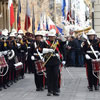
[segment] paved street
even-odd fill
[[[34,77],[33,74],[27,74],[25,75],[25,79],[19,81],[6,90],[1,91],[0,94],[0,100],[100,100],[100,91],[89,92],[87,88],[87,81],[85,72],[85,68],[68,68],[68,69],[71,73],[73,77],[73,80],[71,77],[65,69],[63,69],[62,74],[62,85],[61,92],[59,97],[52,96],[48,97],[47,94],[47,90],[45,90],[42,92],[36,92],[34,81]]]

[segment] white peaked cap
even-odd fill
[[[15,33],[12,33],[8,36],[12,37],[16,37]]]
[[[18,38],[22,39],[22,36],[20,35],[18,35]]]
[[[2,31],[2,35],[7,36],[8,35],[8,31],[9,30],[5,29]]]
[[[24,34],[23,30],[19,30],[18,33],[20,34]]]
[[[17,32],[16,29],[12,29],[12,31],[10,35],[10,37],[15,37]]]
[[[13,32],[17,33],[16,29],[13,28],[12,31]]]
[[[55,29],[51,29],[49,32],[48,36],[56,36],[56,30]]]
[[[87,35],[96,35],[96,32],[92,29],[88,31],[90,32],[87,33]]]
[[[43,35],[44,34],[40,31],[37,31],[35,34],[35,36],[41,35],[42,37]]]

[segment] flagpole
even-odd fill
[[[8,27],[9,29],[8,29],[10,33],[10,10],[9,8],[8,11]]]
[[[56,29],[56,0],[54,0],[54,7],[55,11],[54,9],[55,13],[55,31]]]
[[[28,19],[26,16],[26,31],[28,32]],[[27,5],[28,7],[27,3],[28,4],[27,0],[26,1],[26,15],[27,17]]]

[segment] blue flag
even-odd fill
[[[39,22],[37,31],[41,30],[40,29],[40,24]]]
[[[17,18],[17,25],[19,22],[19,15],[21,12],[21,5],[20,0],[18,2],[18,7]]]
[[[65,19],[65,10],[66,4],[66,0],[62,0],[62,15]]]
[[[46,30],[49,30],[47,19],[46,20]]]
[[[64,34],[63,33],[63,29],[57,26],[56,26],[59,31],[63,36]]]

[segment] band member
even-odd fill
[[[59,67],[61,63],[61,58],[63,61],[62,56],[60,51],[61,49],[61,45],[65,45],[60,43],[62,42],[60,40],[56,40],[56,32],[53,28],[52,31],[51,29],[48,35],[49,38],[46,43],[47,43],[48,47],[47,45],[48,48],[43,48],[43,53],[46,54],[45,59],[45,64],[47,73],[47,77],[48,91],[47,96],[51,96],[52,94],[56,96],[59,96],[59,91],[58,93],[59,85],[58,87],[59,83],[58,85],[59,81]]]
[[[18,53],[18,61],[23,63],[23,68],[21,69],[21,73],[20,73],[23,80],[24,76],[25,64],[26,57],[27,47],[25,43],[24,44],[23,39],[21,35],[18,35],[18,37],[19,41],[18,39],[19,46],[17,50],[18,51],[17,55]]]
[[[42,60],[41,57],[40,53],[42,53],[42,50],[44,46],[43,37],[43,33],[42,35],[40,31],[37,31],[35,35],[35,40],[31,45],[31,56],[32,54],[31,58],[34,69],[34,78],[35,76],[34,80],[35,78],[36,91],[43,91],[44,88],[43,83],[43,74],[39,75],[37,72],[37,69],[38,65],[36,66],[35,62],[37,61],[41,61]]]
[[[8,39],[9,43],[8,46],[9,50],[8,55],[8,62],[10,74],[10,81],[12,85],[13,83],[14,81],[16,84],[17,80],[16,72],[15,68],[14,63],[15,65],[15,57],[17,50],[15,39],[16,35],[14,34],[17,32],[12,32],[9,37],[9,41]]]
[[[88,89],[90,90],[88,91],[93,91],[93,85],[96,91],[97,89],[98,91],[98,81],[97,77],[96,78],[93,74],[92,61],[92,59],[96,59],[96,58],[92,51],[90,46],[92,46],[94,50],[95,51],[97,56],[99,56],[97,54],[100,50],[100,44],[97,40],[96,38],[95,40],[96,34],[95,32],[92,28],[87,34],[88,38],[90,42],[90,43],[89,45],[87,41],[82,44],[84,45],[83,48],[85,52],[85,60],[87,72],[87,76],[89,85]],[[98,72],[93,73],[97,76],[97,73]]]

